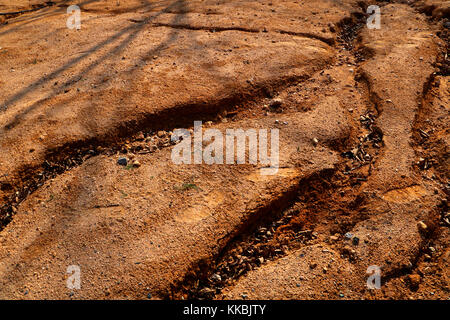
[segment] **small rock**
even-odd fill
[[[277,109],[281,107],[283,103],[283,100],[279,98],[274,98],[276,99],[271,100],[270,105],[269,103],[270,108],[275,109]]]
[[[421,281],[421,279],[420,275],[416,274],[410,274],[408,277],[408,279],[412,287],[417,288],[419,285]]]
[[[443,25],[445,28],[450,29],[450,21],[446,21]]]
[[[158,131],[157,134],[158,137],[161,138],[165,136],[166,132],[164,131]]]
[[[133,167],[138,168],[141,166],[140,162],[137,160],[133,160],[132,165]]]
[[[317,263],[311,263],[310,266],[311,269],[315,269],[317,267]]]
[[[145,138],[144,134],[142,133],[144,132],[140,132],[137,136],[136,139],[139,141],[143,141]]]
[[[312,143],[313,141],[314,146],[316,146],[319,142],[317,138],[313,138]]]
[[[125,157],[120,157],[117,162],[119,165],[126,166],[128,162],[128,159]]]
[[[351,239],[353,236],[353,234],[349,232],[347,232],[344,236],[346,237],[344,238]]]
[[[359,238],[355,236],[356,237],[353,237],[352,241],[353,245],[358,245],[359,243]]]
[[[428,228],[426,224],[422,221],[419,221],[417,225],[419,230],[420,231],[424,232],[427,231],[427,227]]]
[[[152,294],[150,293],[148,293],[147,296],[148,299],[151,299],[152,298]]]
[[[349,246],[345,246],[343,249],[343,253],[346,254],[353,255],[357,252]]]
[[[338,236],[330,236],[330,241],[336,241],[340,238]]]
[[[215,282],[220,282],[222,279],[220,275],[218,274],[214,274],[211,276],[211,280]]]

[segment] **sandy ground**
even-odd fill
[[[449,290],[449,132],[448,0],[375,2],[381,7],[381,29],[368,29],[366,9],[373,1],[333,0],[305,1],[154,1],[122,0],[52,1],[1,1],[0,10],[0,299],[449,299]],[[194,121],[202,121],[204,134],[212,128],[226,136],[226,129],[279,130],[279,169],[275,175],[262,175],[265,164],[175,164],[171,155],[181,146],[170,139],[176,128],[194,129]],[[68,29],[66,8],[74,3],[81,8],[81,29]],[[380,289],[367,288],[368,268],[380,270]],[[70,265],[80,269],[81,288],[68,287]],[[127,165],[117,164],[125,156]]]

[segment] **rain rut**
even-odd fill
[[[361,66],[377,56],[376,48],[362,45],[366,18],[364,2],[360,1],[352,14],[338,22],[336,40],[312,33],[280,30],[264,30],[240,27],[206,27],[187,24],[151,23],[153,27],[213,32],[238,31],[251,34],[274,33],[317,40],[324,46],[331,47],[336,56],[324,65],[318,65],[309,75],[280,77],[272,81],[251,82],[249,90],[238,91],[224,98],[175,105],[168,109],[143,115],[137,119],[121,123],[107,132],[93,138],[72,142],[46,152],[45,160],[40,166],[22,167],[19,171],[20,181],[12,181],[0,176],[0,189],[8,196],[0,208],[0,231],[7,227],[22,204],[45,184],[55,178],[85,165],[89,159],[154,153],[174,145],[170,138],[171,131],[177,128],[192,128],[193,120],[201,120],[210,126],[237,120],[261,120],[263,114],[283,117],[293,110],[307,112],[314,110],[317,97],[337,95],[352,126],[347,137],[327,141],[324,146],[340,155],[333,169],[322,169],[301,177],[296,183],[254,208],[230,231],[218,238],[214,253],[200,259],[189,266],[189,271],[170,283],[170,288],[151,293],[166,299],[227,299],[227,293],[250,275],[301,249],[316,245],[332,246],[343,261],[361,269],[356,251],[359,239],[349,246],[347,236],[366,223],[383,216],[389,210],[402,213],[396,205],[415,201],[430,194],[421,191],[422,185],[435,189],[433,199],[448,193],[448,151],[442,138],[449,134],[445,127],[442,92],[448,77],[448,59],[446,51],[440,54],[437,72],[430,75],[424,83],[411,131],[411,143],[417,159],[411,159],[412,171],[421,178],[415,185],[394,185],[381,191],[374,188],[377,183],[376,170],[381,168],[390,146],[385,143],[388,133],[384,130],[382,117],[386,110],[386,99],[380,93],[379,82]],[[392,265],[383,275],[383,286],[392,286],[415,273],[421,274],[424,261],[438,262],[439,256],[432,256],[429,248],[441,245],[443,232],[449,223],[447,200],[441,199],[438,205],[420,216],[421,222],[426,221],[427,231],[421,231],[417,249],[409,253],[410,265]],[[269,105],[277,97],[284,97],[281,108]],[[97,206],[93,209],[120,208],[118,203]],[[300,106],[295,94],[305,95],[305,104]],[[138,295],[146,295],[143,289],[135,289]],[[145,20],[127,19],[140,25]],[[382,295],[368,294],[369,297],[386,298]],[[350,98],[360,102],[354,107]],[[86,12],[102,12],[94,8]],[[347,89],[349,96],[339,93]],[[194,182],[190,182],[194,190],[198,190]],[[195,12],[187,9],[181,13]],[[440,40],[446,40],[444,32]],[[119,10],[111,13],[126,13]]]

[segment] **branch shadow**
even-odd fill
[[[123,29],[107,39],[97,44],[84,53],[68,62],[59,68],[8,98],[2,104],[8,106],[18,102],[35,88],[50,82],[60,75],[68,69],[85,60],[101,49],[112,43],[124,35],[128,34],[125,39],[120,41],[118,45],[111,49],[91,63],[81,71],[60,85],[53,89],[53,93],[31,105],[20,113],[15,116],[4,128],[10,130],[18,125],[23,116],[37,108],[42,102],[47,100],[68,85],[77,81],[98,66],[108,58],[112,56],[117,55],[130,44],[145,27],[150,22],[162,14],[175,8],[183,7],[184,0],[177,0],[172,3],[162,10],[153,15],[148,16],[140,23],[131,25]],[[152,51],[157,52],[163,48],[169,43],[175,41],[177,31],[176,31],[163,43]],[[174,20],[178,20],[184,14],[176,14]],[[153,6],[147,2],[147,6]]]

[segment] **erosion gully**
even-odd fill
[[[383,151],[383,133],[375,124],[380,113],[378,99],[372,92],[364,73],[354,78],[359,84],[358,91],[365,98],[367,113],[360,118],[359,139],[360,143],[356,149],[348,150],[348,145],[341,146],[342,160],[335,169],[319,172],[303,179],[293,188],[254,214],[251,220],[246,221],[228,236],[221,251],[215,256],[192,265],[191,271],[184,279],[173,284],[172,289],[163,295],[168,299],[212,299],[219,296],[222,290],[251,270],[259,267],[268,261],[278,259],[286,254],[288,250],[293,250],[314,241],[318,236],[314,229],[319,224],[328,223],[328,234],[344,233],[352,229],[355,224],[368,218],[364,213],[364,206],[367,201],[366,195],[352,187],[361,185],[370,177],[371,169]],[[229,118],[241,111],[242,105],[254,104],[306,79],[296,77],[280,80],[274,83],[256,84],[250,94],[238,94],[223,100],[199,105],[185,105],[170,109],[157,114],[152,114],[141,120],[124,124],[113,133],[87,141],[79,141],[48,152],[45,162],[39,167],[23,168],[20,174],[22,178],[17,188],[8,183],[1,184],[2,190],[10,191],[10,196],[0,209],[0,231],[12,220],[18,205],[47,181],[81,164],[88,159],[102,154],[113,155],[117,153],[138,152],[150,153],[169,146],[168,141],[157,138],[156,131],[161,130],[170,131],[178,127],[191,127],[194,120],[218,122],[225,111]],[[357,13],[342,20],[338,27],[339,34],[334,47],[343,49],[344,54],[353,56],[357,63],[370,58],[370,52],[355,49],[359,32],[365,21],[365,14]],[[151,138],[158,141],[155,148],[133,147],[133,142],[142,141],[142,135],[144,139]],[[448,75],[449,69],[448,56],[443,54],[440,74]],[[403,269],[386,276],[384,281],[388,281],[412,271]],[[431,87],[434,79],[430,79],[429,83],[424,89],[424,102]],[[416,142],[425,136],[416,128]],[[329,210],[336,214],[332,221],[328,217]],[[448,50],[448,34],[442,34],[441,38],[446,39]],[[448,209],[444,204],[441,209],[444,215]],[[359,169],[369,165],[369,170],[365,171]],[[426,241],[431,242],[435,234]],[[366,9],[362,4],[361,8],[364,13]],[[421,254],[416,257],[415,265]]]
[[[382,112],[380,98],[372,91],[365,74],[358,72],[355,76],[360,94],[364,97],[367,111],[360,119],[360,124],[357,149],[348,150],[349,146],[341,146],[342,160],[334,169],[319,172],[301,180],[295,188],[287,191],[285,195],[270,204],[255,215],[252,221],[246,221],[230,237],[218,255],[193,265],[189,274],[181,281],[174,284],[171,291],[165,294],[166,299],[220,299],[222,290],[229,286],[245,274],[269,261],[281,258],[288,252],[309,244],[318,238],[318,233],[313,230],[319,225],[327,225],[329,236],[339,233],[343,234],[351,230],[357,223],[369,218],[365,212],[365,206],[368,202],[367,195],[354,186],[360,186],[370,178],[372,168],[383,155],[383,132],[376,124],[377,118]],[[336,46],[342,48],[348,55],[352,55],[357,63],[371,58],[372,53],[358,46],[358,34],[365,22],[365,15],[357,13],[342,20],[338,27],[340,32]],[[425,237],[418,253],[411,261],[412,267],[395,269],[383,276],[383,284],[411,273],[416,269],[419,261],[438,234],[437,229]],[[448,58],[445,51],[442,55],[441,71],[437,74],[448,74]],[[442,219],[448,216],[446,202],[441,205]],[[426,96],[433,80],[431,78],[424,90],[423,96]],[[342,250],[341,254],[351,261],[353,257]],[[369,170],[359,170],[367,165]],[[361,4],[361,8],[365,13],[365,7]],[[332,220],[328,212],[332,212]],[[448,49],[448,34],[446,40]]]
[[[382,147],[382,133],[375,124],[378,111],[366,82],[361,78],[361,90],[366,99],[367,114],[361,119],[359,132],[368,131],[356,151],[348,151],[348,145],[339,146],[343,159],[334,169],[321,171],[301,180],[293,189],[252,216],[252,221],[246,221],[237,229],[217,256],[210,259],[201,261],[192,267],[191,272],[181,281],[173,285],[171,292],[166,294],[166,299],[213,299],[219,297],[222,290],[251,270],[259,267],[268,261],[278,259],[286,254],[288,250],[294,250],[315,240],[318,235],[314,230],[315,226],[327,220],[327,212],[333,211],[337,214],[329,229],[330,234],[347,232],[358,222],[367,218],[363,212],[364,196],[356,191],[348,195],[348,187],[358,185],[368,179],[356,171],[361,167],[372,164],[375,160],[378,152]],[[342,49],[346,55],[353,55],[356,61],[364,61],[364,53],[353,49],[359,31],[364,24],[364,14],[356,14],[342,20],[338,26],[339,32],[338,41],[335,46]],[[368,161],[367,155],[371,152],[362,147],[369,144],[375,150]],[[360,164],[353,167],[355,161]],[[342,197],[345,188],[346,197]]]

